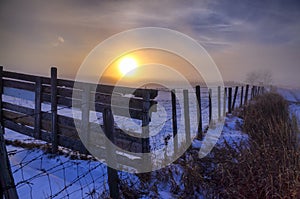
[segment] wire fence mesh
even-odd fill
[[[17,144],[24,143],[24,140],[16,144],[11,139],[8,146],[8,152],[17,189],[20,196],[28,198],[34,198],[38,197],[49,198],[104,198],[109,197],[109,189],[107,181],[107,169],[106,165],[97,161],[92,156],[81,156],[64,148],[60,147],[61,155],[50,155],[47,150],[33,149],[27,145],[27,149],[21,148],[16,146]],[[151,137],[151,149],[156,150],[166,146],[172,142],[172,129],[171,98],[171,91],[161,90],[160,93],[165,96],[158,100],[158,105],[165,109],[165,112],[161,111],[155,113],[157,118],[165,117],[164,122],[158,121],[152,125],[152,130],[159,129],[160,134]],[[132,174],[124,172],[118,172],[120,181],[120,191],[127,192],[133,189],[141,191],[143,186],[145,186],[141,180],[139,175]],[[208,89],[201,92],[202,101],[201,103],[204,126],[208,124]],[[72,107],[62,106],[57,109],[60,115],[72,116]],[[195,111],[196,102],[190,102],[191,111],[191,115],[196,115]],[[217,101],[213,100],[214,111],[213,118],[217,118]],[[91,118],[91,122],[102,122],[102,116],[100,113],[97,118]],[[44,103],[42,107],[44,112],[52,112],[49,108],[49,104]],[[44,149],[50,147],[48,143],[42,143],[35,146]],[[182,89],[176,92],[178,98],[182,98]],[[216,99],[217,92],[213,90],[213,98]],[[195,91],[190,91],[188,95],[195,95]],[[20,117],[31,117],[35,115],[31,114]],[[33,141],[32,138],[27,138],[27,143]],[[3,101],[11,101],[11,98],[7,98]],[[32,107],[33,105],[28,102],[27,106]],[[181,110],[180,104],[177,104],[177,108]],[[220,96],[224,95],[223,89]],[[240,93],[238,93],[238,98],[240,97]],[[13,118],[16,120],[20,118]]]

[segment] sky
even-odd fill
[[[74,78],[78,69],[85,58],[93,48],[106,39],[113,35],[133,28],[150,27],[159,27],[172,29],[187,35],[194,39],[205,48],[218,67],[225,81],[245,81],[248,74],[254,72],[258,73],[267,72],[272,74],[273,84],[300,87],[300,67],[299,63],[300,47],[300,2],[296,0],[227,0],[223,1],[209,0],[190,1],[160,0],[147,1],[143,0],[106,0],[100,1],[96,0],[86,1],[82,0],[50,1],[24,1],[18,0],[6,1],[0,0],[0,64],[7,70],[44,75],[49,76],[50,66],[57,66],[60,78]],[[190,71],[187,66],[183,66],[185,71]],[[151,74],[163,78],[161,74]]]

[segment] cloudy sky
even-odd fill
[[[8,70],[49,75],[49,68],[54,65],[58,67],[60,77],[72,78],[88,53],[97,45],[112,35],[129,29],[148,26],[169,28],[186,34],[198,41],[209,53],[219,68],[225,80],[244,81],[247,74],[254,71],[269,71],[272,75],[274,84],[286,85],[300,87],[300,67],[299,63],[300,47],[300,2],[296,0],[252,0],[246,1],[236,0],[218,1],[214,0],[192,1],[157,0],[149,1],[138,0],[92,1],[77,0],[61,1],[1,1],[0,6],[0,63]]]

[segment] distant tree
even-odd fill
[[[272,75],[271,71],[267,71],[267,70],[263,72],[262,75],[262,83],[265,85],[271,85],[272,81]]]
[[[257,84],[270,85],[272,82],[272,75],[271,71],[267,70],[260,70],[258,71],[253,71],[247,74],[246,77],[246,83],[250,84],[251,85]]]
[[[260,76],[258,72],[257,71],[255,72],[251,72],[246,75],[246,83],[250,84],[251,85],[258,83]]]

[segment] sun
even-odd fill
[[[138,66],[137,62],[134,58],[130,57],[125,57],[121,59],[119,63],[119,70],[120,72],[123,76],[128,75],[132,75],[134,71]]]

